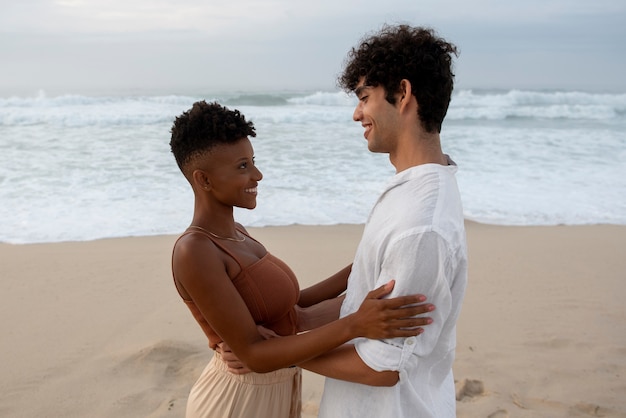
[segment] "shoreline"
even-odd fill
[[[26,246],[76,244],[110,240],[139,239],[148,239],[153,238],[157,239],[165,237],[177,237],[185,230],[183,229],[178,233],[161,233],[146,235],[132,235],[91,238],[76,240],[47,241],[25,242],[14,242],[0,241],[0,246]],[[465,218],[466,229],[471,228],[482,227],[487,228],[491,227],[513,229],[522,229],[563,228],[591,228],[595,227],[608,228],[626,228],[626,224],[600,223],[576,224],[525,225],[509,224],[487,223]],[[251,226],[243,225],[247,230],[256,232],[265,230],[289,228],[320,228],[324,229],[329,228],[361,228],[365,225],[361,223],[354,224],[350,223],[326,224],[304,224],[292,223],[294,224],[282,225]]]
[[[310,231],[316,237],[323,237],[325,233],[331,236],[339,236],[346,231],[352,241],[357,234],[359,239],[364,224],[345,224],[317,225],[298,224],[258,226],[244,226],[254,237],[258,236],[269,237],[274,245],[275,238],[274,233],[282,234],[290,230],[296,231],[299,235]],[[79,240],[14,243],[0,241],[0,261],[4,260],[2,251],[15,247],[72,246],[85,244],[89,245],[116,241],[149,240],[172,240],[172,244],[180,234],[165,233],[150,235],[135,235],[115,237],[107,237]],[[484,230],[500,229],[505,230],[535,230],[570,229],[574,230],[597,229],[605,229],[626,230],[626,225],[601,223],[595,224],[570,225],[566,224],[550,225],[506,225],[483,223],[465,219],[466,231],[477,228]],[[282,248],[281,242],[275,243]],[[470,233],[468,232],[468,242]]]
[[[3,271],[0,298],[0,327],[3,337],[0,353],[4,361],[0,369],[0,415],[30,417],[49,415],[71,417],[156,417],[183,416],[187,392],[210,356],[203,334],[177,295],[172,282],[169,259],[176,234],[72,242],[28,244],[0,244],[0,262]],[[626,290],[625,271],[626,225],[522,226],[499,226],[466,221],[470,264],[468,289],[458,325],[457,354],[454,370],[462,397],[457,403],[458,417],[507,417],[625,416],[626,334],[626,309],[619,296]],[[364,225],[248,227],[248,231],[294,270],[303,289],[351,262]],[[305,372],[303,392],[304,417],[314,417],[323,387],[323,378]],[[482,391],[470,391],[466,381],[478,381]]]

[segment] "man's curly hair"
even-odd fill
[[[453,89],[454,75],[452,69],[452,54],[458,56],[457,47],[437,36],[432,29],[403,25],[393,26],[385,25],[379,32],[362,40],[358,48],[352,48],[348,55],[345,68],[338,80],[339,86],[349,92],[354,91],[363,76],[365,84],[373,87],[382,86],[386,92],[386,99],[390,104],[395,104],[394,94],[398,92],[401,80],[405,79],[410,82],[419,106],[418,115],[426,132],[441,132],[441,126],[447,111]]]
[[[197,157],[209,151],[216,145],[234,143],[249,136],[255,137],[256,133],[253,123],[246,121],[245,117],[237,110],[231,110],[215,102],[209,103],[205,101],[200,101],[193,104],[192,108],[175,119],[171,132],[171,139],[170,144],[171,150],[181,171],[187,176],[190,163]]]

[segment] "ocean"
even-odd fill
[[[106,96],[59,95],[52,97],[42,92],[32,97],[0,97],[0,242],[15,244],[89,240],[113,237],[178,234],[190,223],[193,205],[191,189],[179,171],[169,149],[170,129],[174,118],[198,100],[216,101],[239,110],[256,125],[257,137],[252,139],[257,165],[265,176],[259,185],[258,206],[253,211],[236,209],[235,218],[245,226],[358,224],[363,223],[382,188],[395,173],[386,155],[369,153],[360,124],[351,121],[356,99],[339,91],[313,92],[221,93],[157,96],[125,94]],[[626,94],[593,93],[576,91],[458,90],[453,96],[442,134],[442,147],[459,164],[458,179],[467,220],[502,225],[547,225],[626,224]]]

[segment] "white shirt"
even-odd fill
[[[417,337],[382,340],[356,339],[352,341],[359,356],[371,368],[378,371],[390,370],[399,371],[400,380],[394,387],[375,387],[326,378],[319,418],[375,417],[412,418],[424,417],[443,418],[456,416],[455,392],[452,371],[456,342],[456,325],[467,283],[467,252],[462,205],[455,176],[458,167],[426,163],[395,174],[372,209],[356,254],[348,284],[346,297],[341,310],[342,317],[356,311],[368,292],[394,279],[396,283],[391,296],[421,293],[437,308],[426,316],[433,318],[433,323],[424,327],[425,332]]]

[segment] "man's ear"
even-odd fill
[[[211,183],[207,174],[204,170],[197,169],[193,171],[192,176],[193,182],[196,187],[202,189],[209,190],[211,187]]]
[[[419,106],[416,98],[412,93],[412,86],[410,81],[406,79],[402,79],[399,85],[399,89],[397,94],[399,109],[401,113],[407,111],[412,114],[416,114],[415,108]]]

